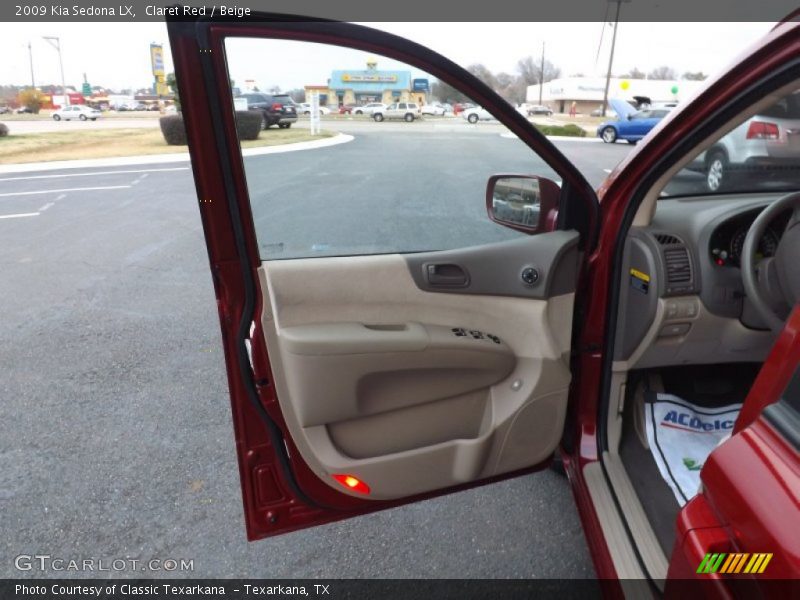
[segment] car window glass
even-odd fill
[[[434,77],[413,66],[372,53],[317,43],[266,39],[228,38],[226,42],[228,76],[235,81],[247,81],[254,69],[254,57],[270,55],[287,57],[279,63],[259,64],[261,74],[255,85],[289,91],[295,100],[308,102],[315,93],[321,105],[388,105],[389,111],[352,118],[324,118],[319,121],[320,133],[312,132],[313,121],[301,112],[281,129],[277,123],[258,133],[253,142],[244,138],[244,120],[239,132],[247,187],[262,260],[444,250],[486,244],[528,235],[492,222],[486,212],[486,187],[490,176],[501,173],[536,175],[560,181],[560,177],[528,147],[496,120],[473,125],[460,115],[443,122],[433,117],[421,118],[404,95],[453,103],[466,100],[453,86],[440,86]],[[301,143],[297,151],[283,151],[286,141]],[[258,146],[275,141],[267,153],[260,150]]]
[[[708,149],[696,155],[689,164],[672,178],[662,193],[663,197],[765,191],[800,191],[800,85],[795,90],[784,94],[711,142]]]

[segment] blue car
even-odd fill
[[[597,129],[597,135],[606,143],[613,143],[620,139],[625,140],[632,144],[634,144],[641,139],[651,130],[669,113],[669,108],[650,108],[638,111],[625,101],[618,99],[609,99],[609,105],[617,113],[618,119],[602,122]]]

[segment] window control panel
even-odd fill
[[[477,340],[488,340],[498,344],[502,343],[501,342],[500,338],[492,334],[487,334],[477,330],[469,330],[459,327],[450,329],[456,337],[470,337]]]

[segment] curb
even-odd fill
[[[548,140],[559,141],[567,141],[588,143],[593,143],[602,142],[602,138],[594,137],[560,136],[546,136]],[[518,136],[512,133],[502,133],[500,137],[516,139]]]
[[[190,156],[188,152],[184,153],[158,154],[135,156],[46,162],[42,163],[21,163],[5,165],[0,165],[0,174],[16,173],[98,167],[112,167],[138,165],[189,162]],[[250,148],[242,151],[242,155],[246,157],[307,150],[328,147],[353,141],[353,136],[340,133],[334,136],[324,139],[258,148]]]

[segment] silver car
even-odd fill
[[[800,94],[793,94],[783,98],[757,115],[752,117],[722,138],[707,151],[698,156],[690,168],[705,173],[707,190],[714,192],[723,191],[735,180],[753,176],[762,179],[766,176],[779,177],[781,173],[791,173],[794,179],[800,166]]]

